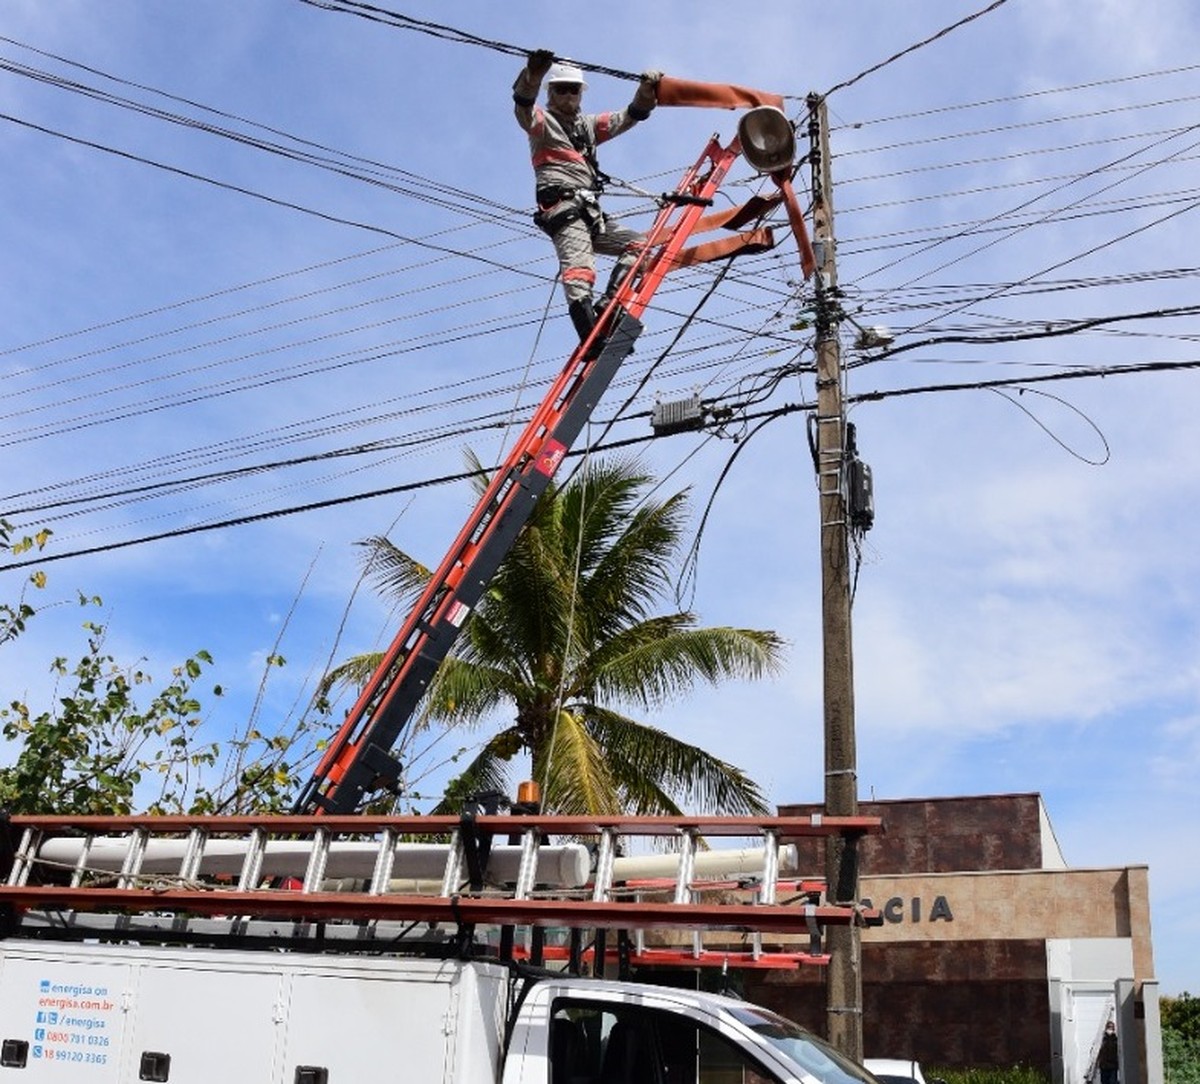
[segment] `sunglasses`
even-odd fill
[[[581,93],[582,89],[582,85],[578,83],[556,83],[550,85],[550,90],[555,93],[572,95]]]

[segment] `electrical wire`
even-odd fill
[[[936,42],[964,26],[1002,7],[1008,0],[994,0],[989,5],[936,32],[932,35],[903,49],[884,60],[835,85],[825,92],[824,97],[829,98],[835,93],[845,89],[880,71],[907,56]]]
[[[732,272],[727,264],[718,278],[705,281],[693,278],[676,290],[679,295],[684,296],[694,289],[698,281],[707,286],[708,291],[702,301],[689,315],[686,311],[675,313],[670,303],[671,291],[664,291],[654,310],[662,323],[662,328],[657,333],[665,338],[667,344],[665,349],[649,367],[630,368],[625,379],[614,383],[614,389],[629,388],[633,390],[609,423],[605,431],[606,436],[614,422],[627,419],[629,409],[644,393],[647,382],[653,374],[661,377],[670,374],[676,377],[683,376],[694,365],[696,371],[707,371],[709,387],[720,381],[724,382],[724,390],[715,398],[739,401],[739,408],[743,413],[741,424],[749,425],[750,412],[757,406],[766,404],[777,391],[783,380],[788,376],[802,371],[804,367],[800,363],[801,354],[794,343],[781,336],[776,349],[788,349],[794,355],[784,362],[771,357],[771,349],[757,344],[753,349],[747,345],[757,335],[751,327],[737,329],[728,320],[709,312],[710,303],[719,300],[726,304],[731,303],[735,296],[734,290],[752,292],[747,298],[746,312],[760,314],[759,329],[763,328],[779,318],[782,306],[803,304],[799,291],[794,284],[764,287],[763,278],[764,261],[758,258],[752,258],[738,265]],[[868,307],[872,312],[896,311],[918,312],[922,304],[932,315],[924,324],[914,321],[905,334],[910,337],[917,328],[937,326],[945,329],[950,316],[967,312],[969,308],[981,306],[1000,297],[1030,297],[1045,293],[1075,291],[1073,290],[1119,284],[1119,276],[1114,276],[1109,279],[1083,280],[1060,280],[1057,285],[1047,285],[1044,290],[1039,287],[1035,280],[1061,267],[1129,239],[1150,228],[1186,213],[1194,208],[1196,202],[1186,190],[1177,190],[1173,193],[1160,193],[1157,197],[1141,196],[1131,197],[1121,205],[1115,201],[1101,207],[1095,205],[1087,213],[1093,216],[1109,215],[1108,222],[1114,221],[1111,215],[1145,209],[1154,206],[1154,199],[1175,201],[1170,214],[1162,216],[1156,222],[1125,231],[1115,238],[1089,248],[1083,248],[1052,268],[1028,276],[1016,277],[1006,283],[976,284],[973,288],[970,284],[930,283],[922,281],[977,253],[978,249],[940,266],[909,282],[869,292],[862,283],[869,275],[854,274],[852,286],[842,288],[858,292],[861,298],[860,304]],[[327,375],[351,364],[368,364],[372,361],[381,361],[393,356],[386,353],[387,347],[380,345],[377,356],[372,357],[369,350],[364,350],[360,362],[350,362],[349,355],[299,362],[292,366],[280,366],[275,371],[266,373],[260,372],[250,376],[234,378],[227,382],[212,382],[202,389],[196,389],[188,393],[181,392],[162,397],[158,403],[147,402],[140,405],[147,408],[147,413],[195,405],[209,398],[216,398],[241,390],[269,387],[274,382],[306,375],[313,376]],[[912,257],[927,255],[932,247],[962,240],[966,233],[981,235],[990,229],[1004,235],[996,240],[1009,240],[1023,229],[1052,221],[1057,222],[1068,221],[1073,217],[1071,207],[1077,212],[1077,217],[1082,217],[1085,211],[1081,204],[1066,208],[1060,207],[1048,212],[1043,212],[1042,218],[1034,218],[1031,213],[1008,209],[990,217],[984,217],[974,223],[959,223],[955,228],[947,231],[944,226],[942,236],[937,238],[915,241],[909,246],[908,242],[896,242],[892,247],[893,252],[902,251],[904,247],[913,247]],[[915,351],[918,345],[931,346],[954,342],[981,346],[994,345],[999,342],[1012,342],[1024,338],[1038,338],[1046,336],[1034,333],[1029,329],[1009,328],[998,332],[988,328],[988,322],[996,317],[972,314],[976,322],[972,324],[962,322],[964,331],[956,337],[926,337],[920,341],[905,339],[904,346],[911,351]],[[412,450],[431,447],[433,441],[448,440],[458,440],[479,431],[472,426],[484,427],[494,424],[494,420],[489,420],[485,414],[476,414],[457,425],[448,424],[438,429],[411,431],[406,435],[408,439],[397,441],[397,445],[406,445]],[[281,469],[288,469],[308,463],[318,463],[325,459],[331,460],[359,456],[379,456],[402,451],[401,447],[387,448],[386,442],[362,441],[342,449],[331,449],[325,454],[299,455],[273,461]],[[527,323],[515,319],[507,322],[498,321],[493,324],[464,322],[460,325],[461,335],[440,333],[448,336],[442,339],[435,338],[438,333],[431,333],[429,345],[441,347],[453,343],[463,343],[475,341],[479,336],[511,332],[520,333],[535,322],[531,315]],[[93,94],[94,88],[82,89],[71,86],[69,81],[60,80],[55,77],[43,79],[43,74],[23,73],[32,78],[37,78],[74,93],[83,93],[114,106],[131,109],[170,123],[182,123],[208,131],[206,127],[187,118],[179,119],[168,115],[166,111],[144,110],[140,103],[117,100],[116,96]],[[122,408],[111,412],[111,416],[99,411],[79,415],[72,423],[59,424],[57,429],[52,425],[40,430],[33,430],[25,434],[29,441],[36,441],[52,435],[61,435],[80,431],[74,426],[89,427],[93,424],[108,424],[113,421],[124,420],[137,415],[130,413],[124,413]],[[472,36],[440,24],[426,23],[420,20],[412,20],[413,25],[400,26],[401,29],[410,29],[470,45],[476,45],[510,52],[514,55],[524,55],[525,51],[515,46],[494,42],[487,39],[472,40]],[[210,484],[218,484],[238,478],[264,474],[274,468],[269,464],[265,466],[248,464],[239,467],[232,467],[226,471],[209,471],[192,477],[192,488],[198,488]],[[919,207],[922,202],[933,205],[957,199],[978,198],[987,192],[1000,190],[1000,186],[985,188],[962,189],[937,195],[920,196],[897,205],[909,210]],[[343,3],[310,3],[315,7],[319,7],[372,17],[376,21],[389,20],[393,22],[403,21],[407,18],[371,5]],[[996,8],[1000,4],[994,4],[989,8],[985,9],[930,38],[895,55],[889,60],[832,89],[836,91],[882,68],[917,48],[930,44],[950,31]],[[110,375],[130,369],[138,364],[151,365],[170,356],[178,356],[175,351],[166,352],[153,358],[133,359],[127,356],[129,345],[123,344],[121,348],[111,347],[110,351],[121,356]],[[105,396],[113,396],[124,390],[133,394],[146,386],[141,382],[130,382],[123,386],[114,384],[78,398],[78,403],[88,399],[93,406]],[[128,498],[132,499],[138,495],[131,491],[140,487],[123,487],[119,486],[108,486],[94,494],[95,508],[104,507],[106,502]],[[473,213],[470,208],[474,205],[473,194],[455,190],[452,198],[446,205],[453,213],[468,216]],[[485,265],[486,269],[474,277],[502,272],[506,274],[527,274],[527,267],[514,261],[506,262],[498,260]],[[158,492],[162,493],[182,492],[189,484],[187,479],[159,480],[159,482],[145,482],[146,493]],[[464,257],[470,259],[477,255],[479,249],[455,248],[445,246],[446,252],[437,258],[457,263]],[[257,149],[276,153],[269,144],[273,141],[244,137],[244,133],[233,133],[227,137]],[[1170,161],[1176,164],[1186,160],[1184,156],[1180,155],[1138,167],[1128,166],[1128,172],[1140,174],[1152,170],[1160,170]],[[844,251],[862,253],[868,251],[864,235],[857,238],[850,236],[838,240]],[[1075,183],[1083,177],[1097,175],[1106,168],[1115,169],[1119,167],[1110,166],[1075,175],[1063,175],[1058,178],[1041,178],[1039,182],[1044,186],[1047,182],[1062,181],[1068,184]],[[305,427],[297,426],[295,432],[289,436],[279,433],[276,438],[282,440],[316,439],[324,427],[313,425],[306,427],[311,431],[306,435],[300,430]],[[313,145],[313,149],[322,151],[307,158],[301,154],[295,154],[295,160],[320,166],[320,158],[328,156],[340,156],[342,152],[335,152],[330,148],[323,148]],[[1094,324],[1085,328],[1084,322],[1077,322],[1073,330],[1059,330],[1061,334],[1071,334],[1087,330],[1096,333],[1115,333],[1116,328]],[[87,498],[80,494],[66,495],[66,485],[61,488],[63,504],[82,509],[86,504]],[[841,213],[847,217],[856,214],[864,215],[886,209],[887,204],[876,204],[870,207],[842,209]],[[710,332],[707,342],[698,341],[694,334],[689,337],[687,350],[683,345],[683,334],[690,328],[693,332],[699,327],[706,327]],[[1074,116],[1096,118],[1116,114],[1120,110],[1096,110],[1092,111],[1077,111]],[[1161,98],[1159,102],[1128,107],[1127,111],[1150,108],[1157,105],[1179,103],[1182,98]],[[259,329],[246,334],[266,333],[290,325],[292,321],[282,321],[274,324],[265,324]],[[70,361],[78,361],[85,357],[97,356],[102,347],[77,354],[72,359],[61,359],[59,363],[65,366]],[[414,240],[409,238],[400,239],[399,235],[389,234],[400,240],[399,246],[388,245],[371,251],[376,252],[395,249],[401,250]],[[512,208],[497,207],[497,212],[503,219],[507,228],[516,226],[515,219],[510,223],[506,216],[515,213]],[[223,452],[214,447],[211,452],[202,454],[219,455],[236,455],[241,454],[232,442]],[[529,275],[531,288],[542,289],[548,280],[546,276]],[[976,137],[981,129],[974,132],[957,134],[946,139],[964,140]],[[494,394],[494,390],[481,384],[477,393],[482,399]],[[62,385],[77,382],[83,374],[72,374],[63,378]],[[631,73],[623,73],[609,68],[608,73],[620,78],[637,78]],[[1194,315],[1186,306],[1179,306],[1177,316],[1186,318]],[[921,145],[918,140],[907,143],[891,143],[890,147],[915,147]],[[196,343],[185,350],[199,350],[221,340],[215,340],[207,344]],[[717,333],[719,328],[725,328],[730,332],[723,347],[721,336]],[[423,199],[421,191],[415,190],[404,194],[409,198]],[[143,342],[175,332],[162,332],[137,340]],[[365,172],[375,167],[362,159],[358,164]],[[670,355],[678,363],[669,369],[665,366],[665,360]],[[584,64],[589,71],[606,71],[601,66]],[[773,282],[778,279],[778,268],[772,268],[769,278]],[[207,324],[207,319],[188,325],[187,330]],[[1160,134],[1179,135],[1184,129],[1172,129]],[[253,443],[247,440],[240,442],[242,449],[249,450]],[[226,132],[217,130],[216,125],[209,134],[225,136]],[[730,351],[724,360],[717,356],[723,348]],[[960,162],[929,168],[949,168],[966,160],[960,158]],[[1090,204],[1096,204],[1095,194],[1084,198]],[[485,304],[484,299],[472,299],[467,304]],[[1130,321],[1144,318],[1135,314],[1129,314],[1126,318]],[[233,114],[226,114],[240,123],[249,123]],[[54,404],[54,408],[60,410],[69,404],[61,402]],[[545,322],[545,310],[542,311],[539,333]],[[382,424],[384,419],[377,417],[369,424]],[[1026,126],[1015,125],[1005,129],[1013,131]],[[327,319],[339,310],[331,309],[325,315]],[[205,108],[193,102],[188,104],[189,108]],[[437,392],[431,389],[429,396],[431,400],[437,397]],[[1104,322],[1107,326],[1118,322],[1119,318]],[[315,345],[320,339],[315,337],[309,341],[309,345]],[[111,148],[97,147],[110,153],[118,153]],[[344,424],[348,427],[356,423],[347,418]],[[1139,280],[1132,274],[1127,280],[1131,283]],[[163,168],[161,164],[147,161],[146,164]],[[1056,324],[1059,328],[1065,329],[1069,322]],[[1097,140],[1096,146],[1113,141]],[[241,360],[247,360],[257,355],[247,354]],[[460,401],[464,403],[470,401],[470,397],[464,396]],[[354,331],[359,331],[371,325],[361,325]],[[32,344],[15,349],[23,350],[30,349]],[[705,350],[713,357],[705,361]],[[71,337],[70,332],[54,339]],[[523,227],[526,234],[530,231],[526,222]],[[287,136],[288,141],[295,140],[300,143],[296,137]],[[1121,139],[1131,140],[1134,136],[1122,136]],[[762,294],[757,299],[751,295],[755,292]],[[884,235],[880,240],[889,237],[895,240],[893,235]],[[871,360],[891,355],[872,356]],[[739,342],[736,337],[739,332],[743,336]],[[1180,341],[1186,341],[1187,336],[1179,336]],[[275,135],[286,136],[275,129]],[[957,291],[958,297],[951,296],[952,291]],[[705,309],[704,315],[699,314],[701,307]],[[122,489],[131,490],[122,496]],[[735,369],[742,369],[742,374],[738,375]],[[252,309],[237,315],[247,315]],[[334,432],[334,427],[330,426],[328,432]],[[267,437],[268,444],[275,438]],[[457,400],[447,400],[449,405]],[[776,255],[766,259],[778,259]],[[348,223],[352,225],[363,225],[360,223]],[[155,383],[161,378],[153,377]],[[230,359],[229,364],[233,364],[235,359]],[[143,91],[153,89],[141,87]],[[915,231],[920,227],[909,227]],[[673,319],[681,322],[672,324]],[[161,483],[161,489],[154,489]],[[57,58],[60,62],[71,63]],[[1169,206],[1163,202],[1159,206]],[[647,344],[652,340],[647,336]],[[926,359],[922,359],[922,363],[928,363]],[[361,423],[367,424],[365,417]],[[1065,91],[1071,88],[1058,88]],[[205,363],[206,368],[213,364]],[[171,486],[179,487],[172,491]],[[292,157],[290,152],[284,156]],[[187,99],[178,99],[186,103]],[[1038,199],[1044,198],[1044,192]],[[1031,325],[1037,321],[1031,320]]]
[[[450,42],[485,48],[499,53],[525,59],[530,52],[529,48],[484,37],[453,27],[413,17],[358,0],[299,0],[310,6],[353,15],[398,29],[412,31]],[[587,71],[629,81],[639,81],[639,74],[595,63],[573,59],[571,62]]]

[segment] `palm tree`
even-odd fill
[[[510,794],[506,769],[519,752],[529,753],[534,778],[542,785],[543,809],[559,813],[680,814],[680,801],[710,813],[743,814],[768,812],[760,789],[742,770],[627,714],[621,707],[652,711],[687,694],[702,681],[759,677],[779,671],[783,642],[774,632],[724,627],[699,628],[692,612],[653,615],[655,604],[668,595],[672,567],[688,515],[685,491],[657,504],[646,494],[653,480],[634,462],[620,460],[586,465],[565,486],[549,486],[462,633],[453,654],[443,662],[426,697],[423,722],[450,726],[483,724],[502,709],[516,710],[511,722],[491,737],[450,787],[440,809],[454,809],[468,795],[492,789]],[[430,571],[383,537],[368,539],[368,572],[384,592],[410,602],[427,582]],[[330,673],[326,684],[360,682],[372,671],[378,655],[354,658]]]

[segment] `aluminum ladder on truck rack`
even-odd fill
[[[507,458],[497,472],[356,701],[293,807],[294,814],[353,814],[370,792],[397,788],[402,770],[391,751],[437,670],[565,456],[643,328],[639,320],[668,270],[692,262],[697,251],[684,248],[740,151],[737,139],[724,148],[714,137],[672,193],[666,193],[639,260],[629,272],[587,339],[576,348]]]
[[[799,962],[826,963],[819,946],[820,929],[828,924],[868,921],[873,913],[822,903],[822,883],[779,872],[796,861],[789,838],[861,834],[879,829],[873,817],[765,817],[385,816],[13,816],[8,825],[10,859],[0,887],[3,933],[72,938],[113,936],[134,940],[196,940],[289,946],[316,940],[329,947],[402,949],[408,943],[463,944],[462,933],[478,927],[549,927],[597,931],[726,931],[742,947],[710,950],[697,940],[689,948],[649,947],[639,938],[633,963],[688,964],[723,962],[741,966],[794,966]],[[700,850],[701,840],[754,840],[758,853]],[[659,841],[660,851],[649,855],[621,855],[621,847],[639,839]],[[600,936],[590,952],[603,968],[607,950]],[[762,937],[790,949],[764,952]],[[550,945],[543,958],[563,957],[566,950]],[[789,903],[777,898],[781,886],[795,894]],[[661,844],[675,847],[670,858],[661,854]],[[656,872],[665,860],[674,867],[670,873]]]

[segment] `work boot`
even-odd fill
[[[592,298],[582,298],[569,302],[568,311],[581,342],[588,338],[597,321],[597,314],[594,309]]]
[[[581,342],[585,341],[591,333],[597,322],[597,315],[591,298],[582,298],[570,302],[568,307],[569,315],[578,334]],[[592,348],[591,356],[596,356],[603,344],[603,339],[598,337]]]

